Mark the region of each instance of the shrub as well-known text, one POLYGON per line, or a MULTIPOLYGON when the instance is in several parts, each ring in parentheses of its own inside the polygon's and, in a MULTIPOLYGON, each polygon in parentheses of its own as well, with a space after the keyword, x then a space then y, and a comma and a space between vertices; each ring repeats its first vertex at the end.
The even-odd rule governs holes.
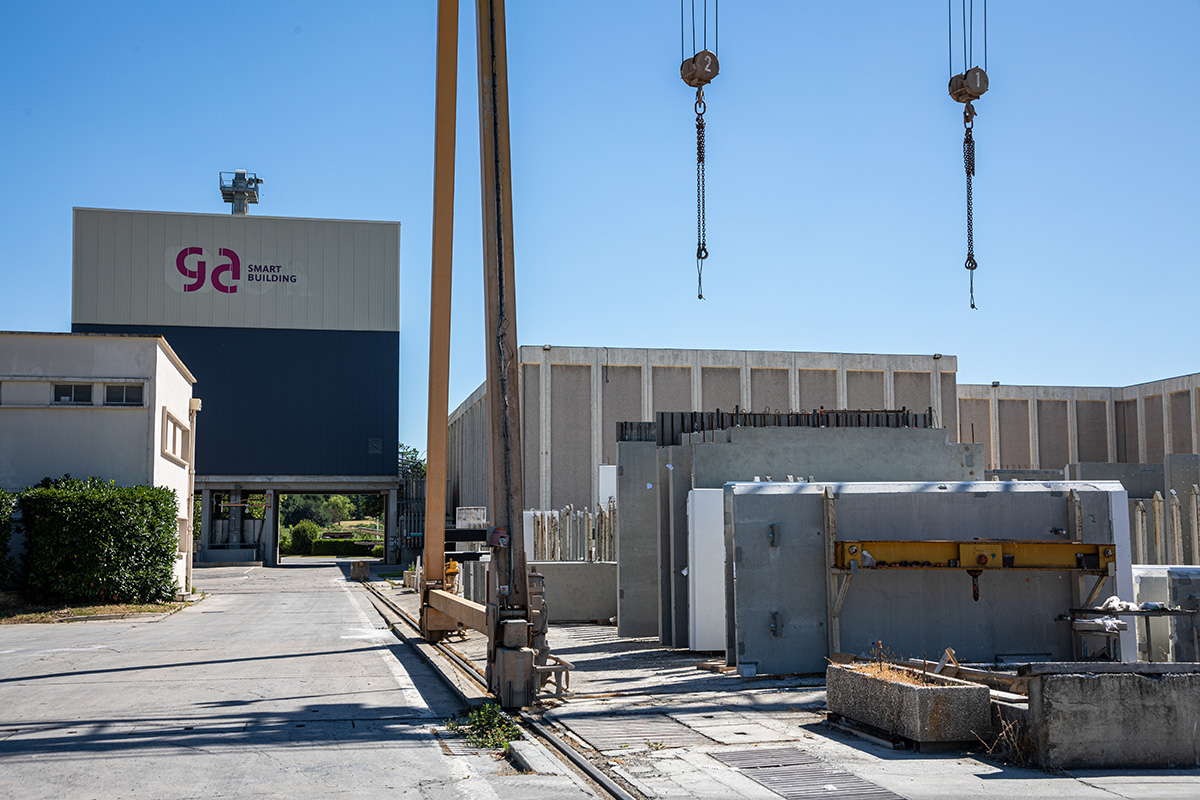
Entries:
POLYGON ((26 584, 31 597, 90 602, 140 603, 171 600, 178 590, 172 570, 177 559, 177 507, 175 491, 161 487, 117 487, 115 482, 92 478, 81 480, 66 477, 53 481, 47 479, 19 494, 20 523, 26 535, 26 584))
POLYGON ((318 537, 320 533, 320 527, 311 520, 305 519, 296 524, 291 530, 291 553, 297 555, 308 555, 313 554, 313 543, 318 537))
POLYGON ((281 555, 290 555, 294 554, 292 550, 293 544, 290 529, 285 528, 281 530, 279 540, 279 551, 281 555))
POLYGON ((366 544, 344 539, 317 539, 312 544, 312 556, 341 556, 364 557, 368 554, 370 543, 366 544))
POLYGON ((0 489, 0 589, 6 587, 15 576, 15 570, 13 560, 10 555, 9 545, 12 529, 11 516, 16 507, 17 495, 0 489))
POLYGON ((381 558, 384 556, 384 546, 381 544, 374 546, 371 550, 371 556, 381 558))

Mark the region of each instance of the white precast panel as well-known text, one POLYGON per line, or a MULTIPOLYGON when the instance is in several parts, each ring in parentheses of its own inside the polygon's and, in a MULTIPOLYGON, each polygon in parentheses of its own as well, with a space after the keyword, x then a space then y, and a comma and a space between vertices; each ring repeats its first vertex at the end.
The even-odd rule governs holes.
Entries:
POLYGON ((689 649, 693 651, 723 651, 726 645, 724 535, 724 489, 696 489, 689 491, 687 500, 688 528, 689 649))
POLYGON ((191 214, 75 208, 74 213, 73 290, 72 324, 149 325, 398 332, 399 328, 399 223, 211 214, 191 214))

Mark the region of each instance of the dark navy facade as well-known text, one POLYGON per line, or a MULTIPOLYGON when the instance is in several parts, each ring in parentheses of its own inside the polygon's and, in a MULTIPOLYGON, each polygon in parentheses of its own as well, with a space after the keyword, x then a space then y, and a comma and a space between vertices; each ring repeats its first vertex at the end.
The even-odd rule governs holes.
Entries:
POLYGON ((75 324, 72 332, 119 333, 163 336, 197 379, 194 392, 203 402, 195 466, 197 475, 265 476, 280 475, 339 476, 395 476, 397 472, 399 397, 399 332, 92 324, 75 324))

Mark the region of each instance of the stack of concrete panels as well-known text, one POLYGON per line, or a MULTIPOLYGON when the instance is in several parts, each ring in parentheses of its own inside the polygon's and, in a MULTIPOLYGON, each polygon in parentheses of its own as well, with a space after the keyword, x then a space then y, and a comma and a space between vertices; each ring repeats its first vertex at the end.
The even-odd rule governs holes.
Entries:
POLYGON ((658 447, 652 442, 632 441, 618 443, 618 631, 621 636, 658 636, 665 645, 687 648, 691 643, 690 610, 688 495, 695 489, 720 489, 728 481, 776 480, 856 481, 977 480, 983 477, 982 445, 949 443, 946 429, 738 427, 685 435, 683 444, 658 447))
MULTIPOLYGON (((733 554, 727 574, 727 661, 748 673, 823 673, 831 647, 831 610, 827 597, 825 488, 833 488, 836 540, 1066 540, 1071 526, 1070 493, 1078 495, 1083 543, 1116 545, 1115 583, 1109 580, 1105 593, 1133 597, 1125 492, 1119 483, 1037 483, 964 482, 958 483, 857 483, 833 484, 738 483, 725 486, 726 551, 733 554)), ((985 570, 979 578, 980 600, 972 600, 972 582, 965 569, 862 569, 852 576, 839 616, 840 638, 833 646, 844 652, 868 654, 877 641, 898 656, 933 656, 952 646, 962 661, 1065 660, 1072 656, 1070 624, 1057 618, 1079 604, 1094 579, 1080 580, 1070 571, 985 570)), ((1120 642, 1123 655, 1137 653, 1132 631, 1124 631, 1120 642)))

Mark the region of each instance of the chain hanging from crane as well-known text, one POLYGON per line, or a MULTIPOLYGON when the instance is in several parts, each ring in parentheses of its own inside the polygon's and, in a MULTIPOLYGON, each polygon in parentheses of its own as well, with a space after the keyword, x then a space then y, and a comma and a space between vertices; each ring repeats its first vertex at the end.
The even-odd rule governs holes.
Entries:
MULTIPOLYGON (((988 77, 986 73, 987 49, 986 20, 986 0, 983 0, 983 21, 984 67, 967 65, 973 60, 973 10, 974 0, 970 0, 969 10, 967 0, 962 0, 962 22, 963 72, 951 76, 948 89, 950 96, 956 101, 964 104, 963 115, 964 130, 963 157, 966 181, 966 227, 967 253, 964 266, 970 273, 970 308, 976 309, 973 287, 974 273, 978 265, 974 255, 973 232, 973 178, 975 174, 975 144, 972 133, 974 120, 977 113, 973 105, 988 89, 988 77)), ((948 23, 951 70, 953 74, 954 29, 953 22, 953 0, 948 0, 948 23)))
POLYGON ((684 46, 684 34, 686 17, 683 0, 681 0, 681 55, 683 59, 680 69, 681 78, 687 85, 696 89, 695 112, 696 146, 697 244, 696 250, 697 290, 698 299, 703 300, 702 274, 704 263, 708 256, 706 237, 705 137, 706 127, 704 116, 706 109, 703 88, 716 77, 719 71, 719 62, 716 54, 719 13, 718 3, 714 0, 714 51, 707 50, 707 0, 703 0, 702 12, 703 16, 701 50, 696 51, 696 18, 695 0, 691 1, 691 17, 693 56, 687 58, 684 46))

